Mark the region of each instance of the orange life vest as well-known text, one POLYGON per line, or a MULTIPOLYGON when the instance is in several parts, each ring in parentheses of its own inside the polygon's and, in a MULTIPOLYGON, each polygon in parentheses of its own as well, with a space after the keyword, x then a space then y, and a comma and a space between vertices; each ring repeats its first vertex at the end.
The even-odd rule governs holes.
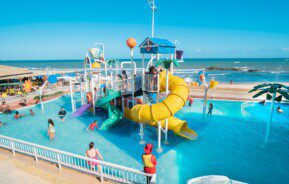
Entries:
POLYGON ((151 160, 152 156, 152 154, 146 155, 145 153, 142 157, 144 165, 144 167, 152 168, 155 167, 151 160))

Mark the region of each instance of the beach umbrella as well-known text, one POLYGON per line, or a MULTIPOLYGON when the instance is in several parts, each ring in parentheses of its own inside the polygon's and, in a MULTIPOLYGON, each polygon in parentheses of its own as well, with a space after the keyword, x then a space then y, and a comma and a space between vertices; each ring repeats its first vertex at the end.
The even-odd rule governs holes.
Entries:
POLYGON ((58 83, 57 82, 57 77, 54 75, 50 75, 48 78, 48 82, 52 84, 58 83))

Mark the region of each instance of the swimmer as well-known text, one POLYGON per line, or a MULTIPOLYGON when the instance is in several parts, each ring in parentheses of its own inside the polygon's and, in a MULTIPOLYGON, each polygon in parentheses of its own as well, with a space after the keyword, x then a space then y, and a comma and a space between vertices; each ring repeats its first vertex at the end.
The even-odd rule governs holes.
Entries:
POLYGON ((99 123, 95 120, 94 122, 90 124, 88 128, 90 128, 88 129, 92 131, 96 128, 97 129, 99 129, 98 124, 99 123))
POLYGON ((0 122, 0 126, 6 126, 8 124, 0 122))
POLYGON ((279 113, 283 113, 283 111, 279 105, 277 108, 277 112, 279 113))
POLYGON ((58 114, 61 120, 64 121, 66 114, 66 112, 64 108, 61 108, 61 109, 58 114))
POLYGON ((29 111, 29 112, 31 116, 34 116, 35 114, 31 108, 29 111))
POLYGON ((266 102, 267 101, 263 100, 259 102, 259 104, 264 105, 265 105, 266 102))
POLYGON ((50 140, 54 139, 55 134, 54 121, 53 123, 52 119, 48 119, 48 130, 47 134, 49 135, 50 140))
POLYGON ((19 114, 18 110, 17 112, 16 110, 14 117, 16 119, 18 119, 24 116, 26 115, 24 114, 19 114))

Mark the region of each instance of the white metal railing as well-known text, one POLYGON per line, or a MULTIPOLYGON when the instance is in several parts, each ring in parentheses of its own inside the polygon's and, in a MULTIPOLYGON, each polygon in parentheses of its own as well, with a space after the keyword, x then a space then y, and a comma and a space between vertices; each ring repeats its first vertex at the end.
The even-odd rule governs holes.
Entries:
MULTIPOLYGON (((227 91, 223 90, 213 89, 214 90, 209 90, 207 95, 209 99, 220 99, 235 100, 248 101, 252 100, 252 95, 247 92, 235 91, 227 91)), ((204 96, 204 89, 196 88, 191 88, 190 93, 193 97, 199 98, 203 98, 204 96)))
POLYGON ((151 175, 135 169, 114 164, 98 160, 93 159, 75 154, 43 146, 12 138, 0 135, 0 147, 11 150, 14 155, 17 152, 22 153, 26 155, 34 157, 36 162, 40 159, 51 162, 56 163, 59 169, 63 166, 77 170, 86 173, 90 174, 95 175, 102 181, 106 179, 114 181, 121 183, 147 183, 147 177, 152 177, 150 183, 155 183, 156 175, 151 175), (93 169, 89 164, 89 162, 95 163, 95 165, 99 165, 100 171, 93 169))
POLYGON ((247 111, 246 110, 247 107, 254 106, 255 105, 253 101, 245 101, 247 102, 243 102, 241 105, 241 112, 243 116, 245 116, 250 117, 251 115, 252 114, 247 111))

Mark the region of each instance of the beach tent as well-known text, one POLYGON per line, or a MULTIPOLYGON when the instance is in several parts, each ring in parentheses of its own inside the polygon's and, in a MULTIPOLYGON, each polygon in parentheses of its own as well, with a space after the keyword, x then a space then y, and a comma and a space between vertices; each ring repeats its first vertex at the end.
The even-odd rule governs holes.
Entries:
POLYGON ((140 53, 145 54, 174 54, 175 52, 175 45, 171 42, 165 39, 157 38, 147 38, 139 45, 140 51, 140 53))

